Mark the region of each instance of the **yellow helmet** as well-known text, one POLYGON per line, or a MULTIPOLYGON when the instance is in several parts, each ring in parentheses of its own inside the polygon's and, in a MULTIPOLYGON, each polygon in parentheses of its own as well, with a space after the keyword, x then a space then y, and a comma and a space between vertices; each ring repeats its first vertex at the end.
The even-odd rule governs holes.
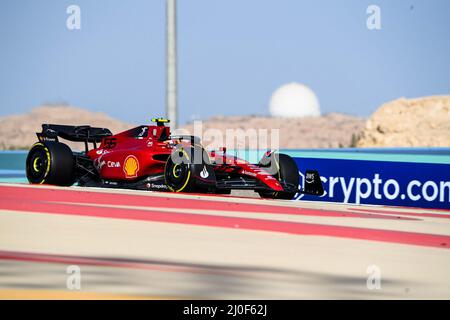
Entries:
POLYGON ((158 126, 163 126, 165 122, 166 123, 169 123, 170 121, 171 120, 164 118, 160 117, 158 118, 152 118, 152 120, 150 121, 157 123, 158 126))

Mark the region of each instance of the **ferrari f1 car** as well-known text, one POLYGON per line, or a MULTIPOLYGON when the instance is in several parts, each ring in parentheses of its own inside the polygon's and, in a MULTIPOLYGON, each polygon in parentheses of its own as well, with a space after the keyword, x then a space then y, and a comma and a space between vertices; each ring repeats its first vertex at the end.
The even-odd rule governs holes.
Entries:
POLYGON ((268 150, 258 164, 253 164, 226 153, 225 147, 218 151, 206 151, 200 143, 200 139, 194 136, 171 135, 170 128, 166 124, 170 120, 160 118, 152 120, 156 124, 139 126, 123 132, 113 135, 109 129, 87 126, 75 126, 48 124, 42 124, 42 132, 37 133, 38 140, 29 151, 26 161, 26 174, 30 183, 69 186, 75 184, 79 186, 124 188, 179 192, 198 192, 228 194, 233 189, 248 189, 256 191, 262 198, 291 199, 298 193, 322 195, 323 189, 318 172, 313 170, 306 170, 304 188, 299 189, 299 172, 295 161, 287 155, 268 150), (84 143, 84 152, 73 152, 66 143, 60 142, 59 138, 71 141, 84 143))

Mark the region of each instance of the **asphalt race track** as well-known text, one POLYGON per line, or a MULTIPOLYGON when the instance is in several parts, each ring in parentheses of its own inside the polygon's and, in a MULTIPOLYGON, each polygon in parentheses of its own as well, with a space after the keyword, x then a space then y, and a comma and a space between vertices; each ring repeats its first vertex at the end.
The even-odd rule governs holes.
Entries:
POLYGON ((25 298, 112 299, 116 298, 197 299, 321 299, 450 298, 450 211, 438 210, 265 200, 249 198, 104 189, 68 188, 14 184, 0 184, 0 298, 25 298), (67 288, 67 267, 80 266, 81 290, 67 288), (380 287, 373 286, 374 274, 380 275, 380 287))

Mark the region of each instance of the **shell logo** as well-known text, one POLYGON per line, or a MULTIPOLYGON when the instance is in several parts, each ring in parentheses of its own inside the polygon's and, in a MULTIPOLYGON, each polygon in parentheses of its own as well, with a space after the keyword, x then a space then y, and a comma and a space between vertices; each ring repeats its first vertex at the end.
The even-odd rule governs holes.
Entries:
POLYGON ((139 170, 139 162, 137 158, 133 155, 128 155, 124 162, 123 170, 125 174, 126 178, 133 178, 137 177, 137 174, 139 170))

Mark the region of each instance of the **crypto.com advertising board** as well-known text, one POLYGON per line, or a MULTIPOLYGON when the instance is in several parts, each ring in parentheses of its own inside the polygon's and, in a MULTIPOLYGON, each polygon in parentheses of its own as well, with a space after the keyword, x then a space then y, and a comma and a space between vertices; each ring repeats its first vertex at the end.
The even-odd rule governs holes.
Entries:
POLYGON ((300 200, 324 201, 363 204, 370 204, 450 209, 450 164, 400 162, 356 160, 334 159, 304 158, 295 158, 300 174, 300 186, 304 185, 304 174, 307 169, 314 169, 319 171, 325 191, 324 195, 320 197, 305 195, 296 195, 296 199, 300 200))

